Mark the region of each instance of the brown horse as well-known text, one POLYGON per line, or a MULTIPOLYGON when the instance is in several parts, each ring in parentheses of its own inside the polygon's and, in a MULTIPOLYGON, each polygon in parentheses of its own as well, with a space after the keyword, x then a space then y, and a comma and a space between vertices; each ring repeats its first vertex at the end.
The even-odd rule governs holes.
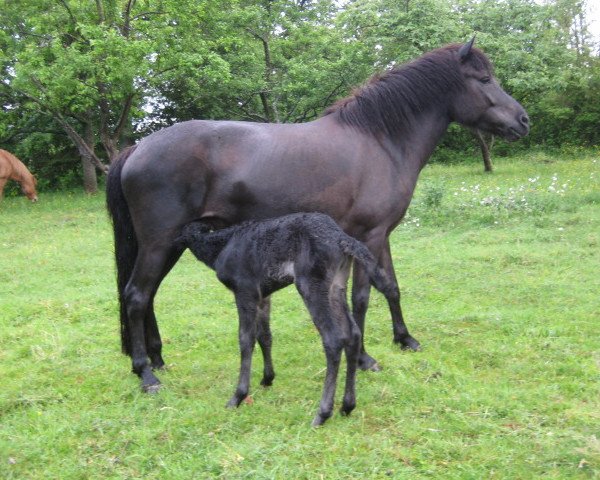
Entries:
POLYGON ((15 156, 8 151, 0 149, 0 199, 2 198, 5 185, 9 179, 20 183, 22 192, 33 202, 37 202, 38 198, 36 187, 36 179, 29 171, 25 165, 15 156))
MULTIPOLYGON (((155 132, 127 150, 112 164, 107 181, 107 205, 113 220, 123 351, 132 357, 133 371, 140 376, 145 390, 160 383, 151 369, 164 366, 161 341, 152 303, 160 284, 184 251, 174 243, 184 224, 201 219, 218 228, 250 219, 262 219, 297 212, 321 211, 334 219, 345 232, 365 243, 396 286, 385 294, 392 316, 394 340, 404 348, 417 350, 420 344, 409 334, 402 316, 388 238, 408 209, 419 173, 452 121, 515 140, 529 133, 529 120, 524 108, 501 88, 493 75, 491 63, 471 42, 444 47, 374 78, 355 93, 329 108, 321 118, 304 124, 267 124, 227 121, 188 121, 155 132)), ((370 289, 368 276, 360 265, 354 265, 352 295, 353 315, 363 334, 370 289)), ((363 369, 376 368, 376 361, 365 352, 363 343, 358 365, 363 369)), ((269 297, 263 299, 258 316, 269 317, 269 297)))

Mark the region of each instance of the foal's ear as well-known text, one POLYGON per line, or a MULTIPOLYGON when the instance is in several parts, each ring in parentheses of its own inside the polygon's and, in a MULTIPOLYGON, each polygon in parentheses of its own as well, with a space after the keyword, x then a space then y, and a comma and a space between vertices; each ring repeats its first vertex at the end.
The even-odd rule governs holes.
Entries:
POLYGON ((475 36, 473 36, 471 40, 467 43, 460 47, 459 51, 458 52, 461 63, 467 60, 471 52, 471 50, 475 40, 475 36))

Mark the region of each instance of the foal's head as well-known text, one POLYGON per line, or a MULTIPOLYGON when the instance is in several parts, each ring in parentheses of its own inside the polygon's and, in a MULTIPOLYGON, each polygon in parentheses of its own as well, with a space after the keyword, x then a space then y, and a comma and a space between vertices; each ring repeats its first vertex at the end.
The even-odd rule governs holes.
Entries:
POLYGON ((493 74, 493 70, 487 57, 479 50, 473 47, 474 37, 471 41, 454 50, 463 79, 464 88, 460 90, 454 98, 450 106, 450 112, 451 119, 466 126, 479 129, 502 137, 510 141, 516 140, 526 135, 529 131, 529 117, 522 106, 502 89, 493 74))

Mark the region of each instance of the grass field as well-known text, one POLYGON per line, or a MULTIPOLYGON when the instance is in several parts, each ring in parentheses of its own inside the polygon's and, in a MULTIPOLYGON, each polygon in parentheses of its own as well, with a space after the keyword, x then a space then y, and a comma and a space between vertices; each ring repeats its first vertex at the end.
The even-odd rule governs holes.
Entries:
POLYGON ((539 154, 496 160, 496 173, 485 175, 480 164, 426 167, 407 218, 392 235, 393 253, 403 296, 403 309, 411 332, 425 347, 418 353, 401 352, 392 343, 389 315, 383 296, 373 292, 367 320, 366 346, 384 369, 379 373, 359 372, 357 387, 358 407, 348 419, 337 414, 321 429, 309 427, 320 397, 325 363, 319 339, 293 287, 274 295, 272 322, 276 379, 270 389, 260 388, 261 354, 255 355, 251 402, 233 411, 223 408, 235 385, 238 367, 237 322, 232 295, 187 253, 164 282, 155 302, 169 370, 159 374, 165 388, 156 396, 143 395, 126 357, 120 354, 111 233, 102 196, 90 197, 77 193, 42 194, 34 206, 21 197, 5 199, 0 207, 0 479, 193 478, 357 479, 361 478, 526 479, 600 478, 600 153, 586 152, 565 159, 539 154))

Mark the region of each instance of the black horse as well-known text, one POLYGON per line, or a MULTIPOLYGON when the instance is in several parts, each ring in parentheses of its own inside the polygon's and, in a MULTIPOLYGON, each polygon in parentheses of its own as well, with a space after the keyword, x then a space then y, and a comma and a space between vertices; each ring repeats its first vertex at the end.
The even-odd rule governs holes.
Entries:
POLYGON ((262 300, 279 290, 294 283, 303 300, 321 336, 327 362, 327 370, 319 409, 312 426, 320 426, 332 415, 335 391, 342 348, 345 352, 347 365, 345 389, 341 413, 347 416, 355 407, 355 377, 360 346, 361 333, 349 311, 346 296, 346 286, 353 258, 366 270, 373 285, 382 293, 395 287, 364 244, 344 233, 329 216, 319 213, 296 213, 268 220, 243 222, 227 228, 214 231, 204 222, 193 222, 185 226, 181 236, 176 241, 177 246, 188 247, 197 258, 215 271, 220 281, 234 293, 239 316, 239 338, 241 362, 238 384, 234 394, 228 402, 228 407, 237 407, 249 394, 252 353, 257 339, 261 348, 264 361, 262 385, 270 386, 275 376, 271 354, 272 339, 268 316, 258 314, 262 300))
MULTIPOLYGON (((472 45, 473 40, 463 45, 452 45, 432 51, 409 63, 372 78, 366 85, 328 109, 320 119, 302 124, 265 124, 229 121, 188 121, 155 132, 121 154, 111 167, 107 182, 107 205, 113 220, 123 351, 132 357, 133 371, 141 377, 143 388, 160 383, 151 368, 162 368, 161 341, 153 307, 154 297, 160 284, 183 252, 173 243, 184 225, 198 219, 209 221, 216 229, 250 219, 263 219, 300 211, 319 211, 332 217, 346 233, 364 242, 396 284, 388 237, 407 211, 420 171, 452 121, 515 140, 529 133, 529 120, 524 108, 498 85, 487 57, 472 45)), ((370 288, 368 277, 358 264, 353 272, 352 304, 354 317, 363 334, 359 364, 362 369, 375 368, 377 363, 364 350, 364 323, 370 288)), ((386 295, 392 317, 394 341, 406 348, 417 350, 420 344, 408 333, 401 311, 398 287, 386 295)))

